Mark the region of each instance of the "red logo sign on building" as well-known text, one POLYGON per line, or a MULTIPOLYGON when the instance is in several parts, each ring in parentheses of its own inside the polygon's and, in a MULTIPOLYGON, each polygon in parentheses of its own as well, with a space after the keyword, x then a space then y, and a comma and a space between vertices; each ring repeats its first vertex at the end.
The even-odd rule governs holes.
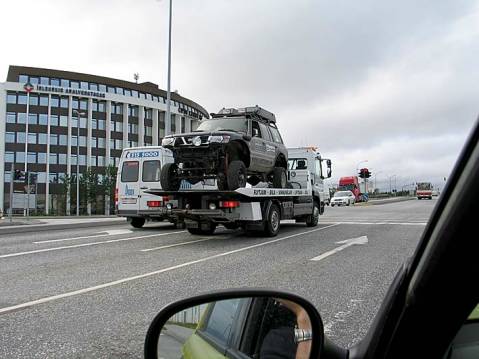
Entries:
POLYGON ((24 88, 27 93, 28 93, 32 92, 34 88, 32 84, 28 82, 24 85, 24 88))

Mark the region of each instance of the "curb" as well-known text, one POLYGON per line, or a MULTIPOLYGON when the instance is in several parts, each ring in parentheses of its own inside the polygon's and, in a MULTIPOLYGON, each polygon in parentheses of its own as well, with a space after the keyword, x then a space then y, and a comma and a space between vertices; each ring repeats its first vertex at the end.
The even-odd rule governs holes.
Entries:
POLYGON ((23 233, 44 231, 69 229, 82 228, 94 227, 109 226, 117 224, 126 224, 127 222, 125 218, 124 221, 120 220, 98 221, 76 223, 64 224, 38 224, 11 226, 4 226, 0 227, 0 235, 8 234, 23 233))

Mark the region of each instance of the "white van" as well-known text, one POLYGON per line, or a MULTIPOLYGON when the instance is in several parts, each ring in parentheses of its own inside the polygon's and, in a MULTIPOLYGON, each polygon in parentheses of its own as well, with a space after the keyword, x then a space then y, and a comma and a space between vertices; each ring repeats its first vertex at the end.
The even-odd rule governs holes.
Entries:
POLYGON ((138 228, 142 227, 146 220, 161 221, 167 218, 165 208, 161 197, 144 192, 149 189, 161 189, 160 180, 161 169, 164 164, 174 162, 173 155, 171 151, 160 146, 143 147, 125 148, 122 153, 118 168, 115 197, 117 212, 117 216, 126 217, 133 227, 138 228))

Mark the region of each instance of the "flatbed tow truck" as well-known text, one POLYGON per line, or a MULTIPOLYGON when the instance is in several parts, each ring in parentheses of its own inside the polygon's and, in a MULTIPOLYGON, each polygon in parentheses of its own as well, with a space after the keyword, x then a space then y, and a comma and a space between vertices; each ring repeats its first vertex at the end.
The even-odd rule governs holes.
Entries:
MULTIPOLYGON (((207 190, 191 190, 167 191, 151 189, 145 192, 162 197, 160 201, 152 201, 152 204, 165 205, 168 215, 175 217, 179 226, 184 225, 191 234, 198 235, 212 235, 219 224, 229 229, 243 228, 246 232, 262 232, 267 236, 276 236, 279 232, 281 220, 293 219, 297 222, 303 222, 311 228, 317 225, 321 211, 321 200, 313 190, 312 185, 313 181, 309 170, 288 170, 288 188, 281 189, 275 188, 261 187, 261 183, 254 187, 239 188, 233 191, 207 190)), ((327 160, 329 170, 332 162, 327 160)))

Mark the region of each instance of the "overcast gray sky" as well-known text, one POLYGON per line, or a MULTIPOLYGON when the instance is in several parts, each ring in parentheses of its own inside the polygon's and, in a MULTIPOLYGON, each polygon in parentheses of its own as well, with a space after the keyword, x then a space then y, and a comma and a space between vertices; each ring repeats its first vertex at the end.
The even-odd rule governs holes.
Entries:
MULTIPOLYGON (((222 0, 173 0, 173 23, 172 88, 203 105, 210 113, 227 106, 260 105, 275 113, 287 146, 317 145, 325 156, 332 158, 334 165, 334 183, 338 177, 353 174, 359 161, 367 159, 366 166, 378 173, 378 182, 385 182, 386 175, 398 175, 398 183, 427 180, 439 183, 449 173, 479 112, 479 2, 454 0, 446 1, 376 1, 264 0, 244 1, 222 0)), ((9 64, 51 68, 89 73, 133 81, 133 72, 140 72, 140 81, 152 81, 166 89, 167 21, 168 1, 144 0, 19 0, 0 2, 2 45, 0 69, 5 80, 9 64)))

